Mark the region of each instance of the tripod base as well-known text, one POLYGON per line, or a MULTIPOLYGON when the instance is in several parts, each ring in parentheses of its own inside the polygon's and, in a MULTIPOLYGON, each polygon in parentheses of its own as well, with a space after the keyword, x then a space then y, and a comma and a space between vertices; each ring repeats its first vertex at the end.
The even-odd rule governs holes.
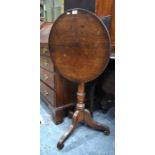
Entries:
POLYGON ((70 136, 77 126, 78 123, 82 121, 84 121, 88 126, 97 130, 99 130, 103 131, 105 135, 109 135, 110 134, 110 130, 109 129, 106 125, 102 125, 98 123, 93 120, 92 119, 90 113, 87 109, 83 109, 81 110, 77 109, 74 114, 72 119, 72 123, 70 127, 66 133, 61 137, 57 145, 58 150, 59 149, 62 149, 64 147, 64 143, 67 139, 70 136))

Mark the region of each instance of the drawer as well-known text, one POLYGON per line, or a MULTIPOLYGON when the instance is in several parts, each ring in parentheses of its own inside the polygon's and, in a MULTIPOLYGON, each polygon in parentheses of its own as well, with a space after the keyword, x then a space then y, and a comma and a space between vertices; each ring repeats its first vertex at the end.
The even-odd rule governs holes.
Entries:
POLYGON ((54 72, 54 67, 50 57, 45 57, 41 56, 40 59, 41 62, 40 63, 41 67, 51 72, 54 72))
POLYGON ((56 95, 54 91, 55 90, 53 90, 49 87, 44 84, 44 83, 40 81, 40 92, 43 97, 48 101, 48 103, 54 106, 55 106, 55 103, 56 95))
POLYGON ((48 71, 44 69, 40 68, 40 79, 46 83, 48 85, 53 88, 54 88, 54 73, 48 71))
POLYGON ((50 55, 49 51, 47 47, 41 47, 40 49, 40 53, 41 55, 50 57, 50 55))

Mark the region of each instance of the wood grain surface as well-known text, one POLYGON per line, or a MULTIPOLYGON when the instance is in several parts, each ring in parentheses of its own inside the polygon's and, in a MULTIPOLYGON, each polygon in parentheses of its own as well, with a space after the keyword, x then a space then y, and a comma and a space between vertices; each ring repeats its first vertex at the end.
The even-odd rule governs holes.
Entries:
POLYGON ((78 83, 91 81, 99 76, 103 72, 106 67, 108 63, 111 49, 111 44, 109 34, 104 24, 100 20, 99 18, 92 13, 86 10, 82 9, 73 9, 66 12, 60 16, 55 22, 50 33, 48 42, 49 46, 50 54, 55 66, 62 75, 66 78, 72 81, 78 82, 78 83))

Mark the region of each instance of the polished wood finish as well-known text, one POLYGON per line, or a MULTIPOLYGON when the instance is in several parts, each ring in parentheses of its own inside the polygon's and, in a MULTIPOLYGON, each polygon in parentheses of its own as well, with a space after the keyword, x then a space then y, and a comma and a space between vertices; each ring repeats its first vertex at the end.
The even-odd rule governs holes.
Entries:
POLYGON ((93 14, 87 11, 76 9, 78 10, 71 10, 63 14, 54 24, 51 33, 52 35, 49 36, 49 48, 51 53, 51 57, 54 62, 55 66, 64 77, 72 81, 81 82, 87 82, 92 80, 98 77, 104 70, 107 65, 109 58, 111 48, 109 43, 110 41, 109 33, 107 31, 104 24, 93 14), (77 14, 73 14, 74 11, 77 11, 77 14))
POLYGON ((64 0, 64 7, 65 11, 69 9, 78 8, 82 8, 93 12, 99 17, 109 16, 109 14, 112 18, 110 22, 110 28, 108 29, 109 31, 112 42, 112 51, 114 54, 115 50, 115 0, 64 0))
POLYGON ((51 57, 45 57, 41 56, 40 59, 40 63, 41 67, 51 72, 54 72, 54 67, 52 62, 50 58, 51 57))
POLYGON ((41 97, 48 105, 51 111, 51 117, 55 124, 58 124, 62 122, 66 112, 73 107, 75 102, 76 102, 76 96, 74 95, 70 95, 75 92, 76 92, 76 86, 74 83, 70 82, 62 77, 55 69, 52 60, 51 62, 50 54, 48 48, 48 39, 50 31, 52 27, 53 23, 47 22, 46 22, 41 25, 40 36, 40 82, 41 84, 40 89, 41 97))
POLYGON ((112 52, 115 52, 115 0, 96 0, 96 15, 100 17, 111 15, 112 17, 111 28, 108 30, 110 30, 110 34, 112 42, 112 52))
POLYGON ((96 15, 99 16, 103 16, 112 15, 112 7, 114 0, 96 0, 96 15))
POLYGON ((110 132, 109 128, 96 122, 92 120, 90 113, 85 107, 85 102, 84 104, 85 96, 85 90, 84 83, 90 81, 100 76, 99 75, 103 72, 107 65, 110 57, 111 45, 109 34, 105 26, 100 19, 90 12, 86 10, 82 9, 73 9, 69 10, 60 16, 55 22, 50 33, 49 39, 48 43, 52 61, 54 62, 54 65, 61 74, 66 78, 70 80, 78 83, 77 102, 76 106, 76 110, 73 116, 72 123, 69 129, 61 138, 57 145, 58 149, 62 149, 64 145, 65 140, 69 137, 76 127, 79 122, 83 121, 89 126, 98 130, 101 130, 105 132, 105 134, 109 134, 110 132))
POLYGON ((48 71, 42 68, 40 68, 40 79, 45 83, 52 88, 55 88, 54 77, 54 76, 58 76, 56 74, 48 71))
POLYGON ((54 90, 51 89, 46 85, 42 82, 40 84, 41 88, 40 86, 40 91, 41 93, 44 97, 50 104, 54 106, 55 104, 55 94, 54 90))
POLYGON ((90 127, 104 132, 105 135, 109 135, 110 134, 110 130, 108 126, 101 124, 92 120, 90 113, 87 109, 85 109, 84 99, 85 99, 84 87, 84 83, 80 83, 78 87, 77 100, 78 98, 77 103, 77 105, 76 110, 73 115, 72 119, 72 123, 70 127, 66 133, 61 137, 57 145, 58 150, 59 149, 62 149, 64 147, 64 143, 67 139, 73 132, 77 126, 79 124, 77 123, 83 122, 85 123, 90 127))

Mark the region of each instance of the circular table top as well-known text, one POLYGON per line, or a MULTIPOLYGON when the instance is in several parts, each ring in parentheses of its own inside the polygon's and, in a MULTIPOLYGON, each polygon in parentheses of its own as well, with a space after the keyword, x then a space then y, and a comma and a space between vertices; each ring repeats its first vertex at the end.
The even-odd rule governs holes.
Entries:
POLYGON ((86 10, 82 9, 73 9, 69 10, 60 16, 54 23, 50 33, 48 42, 49 46, 49 50, 51 55, 51 57, 55 66, 62 76, 64 76, 66 79, 80 83, 81 82, 87 82, 92 80, 96 78, 103 72, 106 67, 108 63, 110 54, 111 46, 109 34, 104 24, 101 22, 99 18, 92 13, 86 10))

